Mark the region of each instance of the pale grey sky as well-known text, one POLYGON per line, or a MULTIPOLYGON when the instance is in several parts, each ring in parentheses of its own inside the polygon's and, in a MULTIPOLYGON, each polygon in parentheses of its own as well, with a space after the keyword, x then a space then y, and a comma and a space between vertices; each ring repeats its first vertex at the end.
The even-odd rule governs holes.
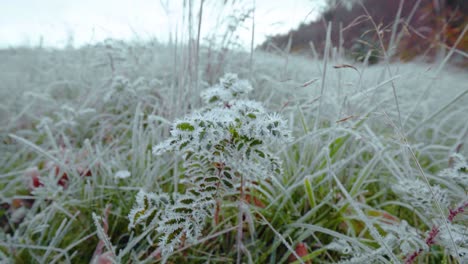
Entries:
MULTIPOLYGON (((180 32, 184 25, 182 21, 183 10, 182 6, 183 0, 0 0, 1 13, 0 20, 0 48, 19 45, 37 45, 42 35, 44 45, 49 46, 62 47, 66 45, 69 37, 73 36, 73 45, 78 46, 88 43, 94 43, 109 38, 128 40, 156 38, 161 41, 167 41, 170 33, 180 32)), ((315 18, 322 7, 325 0, 255 0, 256 7, 256 19, 255 40, 256 44, 262 43, 267 35, 287 32, 289 29, 297 27, 301 22, 308 22, 315 18)), ((206 36, 213 32, 220 32, 216 29, 217 21, 226 21, 227 14, 232 13, 238 14, 252 6, 254 0, 246 0, 240 1, 230 10, 221 8, 223 0, 205 0, 205 7, 202 28, 202 36, 206 36)), ((246 22, 244 27, 238 31, 239 40, 244 47, 249 47, 251 32, 251 20, 246 22)), ((199 0, 194 0, 195 15, 198 13, 199 0)))

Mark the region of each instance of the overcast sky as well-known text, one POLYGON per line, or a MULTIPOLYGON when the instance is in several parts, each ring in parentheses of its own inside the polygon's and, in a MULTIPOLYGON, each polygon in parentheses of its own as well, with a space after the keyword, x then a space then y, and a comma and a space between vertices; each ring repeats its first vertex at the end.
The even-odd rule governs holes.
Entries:
MULTIPOLYGON (((10 0, 0 0, 1 11, 0 20, 0 47, 4 48, 18 45, 27 45, 38 46, 42 35, 43 44, 47 46, 64 47, 72 37, 74 46, 98 42, 108 38, 131 40, 155 38, 163 42, 168 40, 170 32, 180 32, 184 26, 182 20, 183 10, 182 6, 183 0, 10 0)), ((324 0, 255 0, 256 8, 256 19, 255 40, 256 44, 262 43, 268 35, 287 32, 289 29, 297 27, 301 22, 308 22, 315 18, 323 4, 324 0)), ((216 25, 227 25, 226 13, 238 14, 252 6, 254 0, 237 0, 238 4, 233 8, 221 12, 223 0, 205 0, 205 7, 202 28, 202 37, 216 31, 216 25)), ((241 43, 245 48, 249 46, 251 31, 251 20, 245 22, 245 27, 238 31, 241 43)), ((199 0, 194 0, 196 13, 198 13, 199 0)))

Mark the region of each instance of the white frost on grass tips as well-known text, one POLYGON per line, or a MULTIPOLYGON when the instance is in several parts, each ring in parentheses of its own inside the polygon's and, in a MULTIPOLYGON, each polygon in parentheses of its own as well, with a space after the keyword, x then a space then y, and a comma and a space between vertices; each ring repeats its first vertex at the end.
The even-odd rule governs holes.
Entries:
POLYGON ((129 171, 125 170, 121 170, 115 173, 115 178, 122 179, 123 179, 127 178, 131 176, 131 173, 129 171))

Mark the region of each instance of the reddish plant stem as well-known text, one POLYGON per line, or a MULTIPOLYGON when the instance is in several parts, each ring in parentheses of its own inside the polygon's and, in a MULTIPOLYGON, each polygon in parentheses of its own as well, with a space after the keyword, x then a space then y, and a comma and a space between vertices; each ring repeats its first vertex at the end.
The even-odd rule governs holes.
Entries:
POLYGON ((448 218, 447 218, 449 222, 452 222, 453 220, 458 214, 463 213, 468 206, 468 201, 467 201, 461 205, 457 208, 453 210, 449 209, 449 214, 448 218))
POLYGON ((219 216, 221 203, 220 199, 216 199, 216 205, 214 215, 214 221, 216 226, 218 225, 220 221, 219 220, 219 216))
POLYGON ((223 170, 225 165, 222 163, 221 163, 216 166, 215 164, 215 166, 217 169, 218 182, 216 183, 216 187, 217 191, 216 192, 216 205, 214 215, 214 219, 215 225, 218 225, 219 223, 219 214, 221 205, 221 201, 219 198, 218 194, 220 186, 221 180, 222 175, 221 174, 223 170))
POLYGON ((245 199, 245 195, 244 190, 245 180, 243 176, 244 175, 240 175, 241 179, 240 192, 240 198, 238 202, 239 203, 238 210, 239 210, 238 215, 238 219, 237 234, 236 238, 237 258, 236 263, 239 264, 241 263, 242 251, 242 247, 243 247, 242 243, 243 233, 243 214, 244 216, 243 207, 243 203, 245 199))

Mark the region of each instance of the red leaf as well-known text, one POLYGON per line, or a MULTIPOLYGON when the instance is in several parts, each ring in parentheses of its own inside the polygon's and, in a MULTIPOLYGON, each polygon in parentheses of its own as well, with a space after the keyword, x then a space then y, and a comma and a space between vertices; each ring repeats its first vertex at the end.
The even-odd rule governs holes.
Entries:
POLYGON ((88 177, 92 176, 92 173, 90 169, 88 168, 84 168, 80 166, 79 166, 76 168, 79 175, 83 177, 88 177))
POLYGON ((31 190, 41 186, 43 186, 43 185, 39 178, 40 176, 39 171, 37 167, 31 167, 26 170, 24 174, 25 175, 27 184, 29 189, 31 190))
POLYGON ((254 196, 253 195, 253 199, 252 200, 252 196, 248 194, 245 195, 245 200, 246 202, 254 205, 261 208, 265 208, 266 206, 261 200, 254 196))
MULTIPOLYGON (((301 242, 300 242, 296 245, 295 252, 298 256, 302 258, 308 255, 309 254, 307 248, 305 244, 301 242)), ((291 263, 297 261, 296 255, 292 254, 288 257, 288 263, 291 263)), ((308 264, 312 264, 312 262, 311 261, 307 261, 304 263, 308 264)))

